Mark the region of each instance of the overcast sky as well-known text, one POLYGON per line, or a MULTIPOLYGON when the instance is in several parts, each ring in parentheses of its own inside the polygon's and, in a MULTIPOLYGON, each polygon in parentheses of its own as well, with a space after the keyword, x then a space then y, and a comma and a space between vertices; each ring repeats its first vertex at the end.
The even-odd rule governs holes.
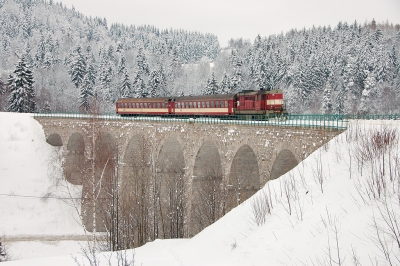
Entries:
POLYGON ((182 29, 214 34, 218 36, 221 46, 225 46, 230 38, 243 38, 253 41, 258 34, 264 37, 273 34, 284 33, 293 28, 300 29, 326 25, 336 26, 339 21, 352 23, 356 20, 360 23, 374 19, 378 22, 388 21, 394 24, 400 24, 400 0, 272 0, 144 0, 60 0, 63 4, 70 8, 74 6, 76 10, 88 16, 106 18, 109 24, 116 22, 128 25, 153 25, 160 29, 182 29))

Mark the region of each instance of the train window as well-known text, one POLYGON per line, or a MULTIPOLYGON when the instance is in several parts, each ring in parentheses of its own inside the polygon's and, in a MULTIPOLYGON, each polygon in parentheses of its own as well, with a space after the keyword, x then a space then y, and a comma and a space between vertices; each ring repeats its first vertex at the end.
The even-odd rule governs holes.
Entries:
POLYGON ((205 108, 206 104, 205 106, 205 102, 202 102, 202 108, 205 108))
POLYGON ((220 107, 223 108, 224 108, 224 102, 222 101, 220 101, 220 107))
POLYGON ((216 104, 215 107, 218 108, 219 108, 219 102, 217 101, 214 103, 216 104))
POLYGON ((228 101, 225 101, 225 107, 228 108, 228 101))
POLYGON ((197 102, 193 102, 193 108, 196 108, 197 104, 197 102))
POLYGON ((143 103, 140 103, 140 108, 143 108, 143 103))
POLYGON ((189 108, 192 108, 193 104, 192 102, 189 102, 189 108))
POLYGON ((210 104, 211 108, 214 108, 214 101, 211 101, 210 104))
POLYGON ((210 106, 210 102, 207 101, 206 103, 206 107, 209 108, 210 106))

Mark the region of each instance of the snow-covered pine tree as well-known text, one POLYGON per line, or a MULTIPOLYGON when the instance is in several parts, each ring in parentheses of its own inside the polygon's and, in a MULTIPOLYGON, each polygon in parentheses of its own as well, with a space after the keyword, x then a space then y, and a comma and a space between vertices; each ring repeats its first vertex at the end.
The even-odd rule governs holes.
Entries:
POLYGON ((236 50, 232 50, 230 60, 230 62, 233 68, 233 77, 232 75, 230 82, 233 93, 239 91, 243 89, 242 86, 243 77, 242 68, 243 63, 242 61, 237 54, 237 52, 236 50))
POLYGON ((332 103, 331 99, 332 95, 331 96, 332 90, 330 82, 327 82, 325 88, 323 92, 323 98, 321 112, 324 114, 328 114, 332 113, 332 103))
POLYGON ((103 100, 109 101, 113 102, 115 100, 115 96, 112 90, 113 88, 112 84, 112 80, 114 76, 114 71, 112 63, 110 62, 108 54, 105 52, 104 48, 100 48, 100 65, 98 71, 98 85, 97 87, 99 95, 96 96, 101 98, 103 100))
POLYGON ((149 72, 149 68, 147 62, 146 57, 143 51, 143 48, 140 48, 136 57, 136 62, 137 66, 136 69, 136 75, 134 79, 133 86, 134 93, 135 97, 147 97, 149 93, 148 92, 146 86, 146 81, 148 78, 149 72))
POLYGON ((203 95, 212 95, 217 94, 218 90, 218 86, 217 82, 215 78, 214 72, 212 72, 212 75, 210 79, 209 78, 206 86, 202 92, 203 95))
POLYGON ((52 112, 51 109, 50 103, 47 101, 46 100, 44 105, 43 112, 43 113, 47 113, 48 114, 52 112))
POLYGON ((42 33, 41 35, 38 43, 37 50, 35 57, 37 64, 37 66, 42 66, 45 57, 46 51, 46 44, 45 39, 42 33))
POLYGON ((162 66, 161 66, 156 70, 151 72, 149 79, 149 85, 148 83, 149 91, 149 96, 152 97, 158 97, 166 94, 166 77, 163 70, 162 66))
POLYGON ((96 85, 97 67, 96 60, 92 52, 92 50, 91 46, 87 46, 86 51, 86 62, 87 62, 86 66, 86 70, 85 77, 86 75, 91 84, 93 89, 93 97, 97 98, 96 89, 95 91, 96 85))
POLYGON ((124 98, 131 97, 133 96, 132 87, 132 83, 131 85, 130 79, 126 68, 121 75, 121 80, 119 88, 120 97, 124 98))
POLYGON ((74 84, 76 88, 79 88, 83 81, 86 71, 86 62, 85 58, 82 54, 81 47, 78 45, 71 56, 71 61, 69 65, 68 73, 70 74, 71 80, 74 84))
POLYGON ((221 82, 218 88, 218 93, 221 94, 229 94, 231 93, 231 89, 230 80, 226 72, 225 71, 221 82))
POLYGON ((147 97, 148 95, 146 84, 143 79, 141 75, 138 73, 137 73, 135 78, 133 84, 134 97, 137 98, 147 97))
POLYGON ((84 112, 88 112, 90 109, 90 103, 89 99, 94 96, 93 91, 93 85, 89 78, 88 74, 87 73, 84 77, 82 84, 80 86, 80 107, 79 105, 80 110, 84 112))
POLYGON ((8 106, 7 110, 11 112, 15 112, 30 113, 35 111, 36 107, 35 96, 35 92, 33 86, 34 81, 33 74, 31 67, 26 64, 25 61, 24 56, 22 56, 16 66, 16 68, 13 73, 15 74, 9 76, 9 83, 8 87, 10 94, 8 101, 8 106))

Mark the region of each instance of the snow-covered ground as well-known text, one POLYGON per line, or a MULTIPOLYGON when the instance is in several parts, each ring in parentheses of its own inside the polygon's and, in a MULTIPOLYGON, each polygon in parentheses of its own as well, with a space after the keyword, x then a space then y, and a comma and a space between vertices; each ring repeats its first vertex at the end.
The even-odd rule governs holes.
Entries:
MULTIPOLYGON (((276 180, 271 181, 251 198, 191 239, 157 240, 127 253, 128 259, 134 255, 135 265, 356 265, 400 265, 400 210, 399 206, 400 166, 400 150, 399 145, 400 121, 352 121, 348 130, 311 155, 290 172, 276 180)), ((81 245, 85 248, 85 243, 79 241, 84 234, 75 209, 59 198, 63 196, 54 190, 56 167, 53 160, 57 150, 46 143, 41 126, 28 114, 18 114, 0 113, 0 232, 10 256, 17 260, 4 263, 6 265, 77 265, 73 257, 83 264, 81 245), (31 238, 41 241, 16 241, 31 238), (44 198, 49 192, 53 192, 50 197, 44 198)), ((115 253, 99 253, 97 257, 101 265, 109 265, 109 261, 119 266, 115 253)))

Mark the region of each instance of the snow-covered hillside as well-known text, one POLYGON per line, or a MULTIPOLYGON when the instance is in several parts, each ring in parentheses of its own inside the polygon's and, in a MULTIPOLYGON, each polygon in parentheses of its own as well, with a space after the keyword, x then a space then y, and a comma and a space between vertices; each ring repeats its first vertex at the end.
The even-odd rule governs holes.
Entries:
MULTIPOLYGON (((7 247, 14 258, 28 258, 51 254, 65 254, 65 250, 58 251, 54 247, 57 242, 51 241, 58 239, 71 240, 82 239, 84 232, 80 225, 76 210, 70 206, 70 200, 65 200, 65 195, 55 189, 55 185, 60 174, 60 162, 56 160, 58 152, 57 148, 53 147, 46 143, 44 133, 40 124, 29 114, 0 113, 0 236, 4 243, 8 243, 7 247), (43 240, 43 242, 35 244, 12 240, 43 240), (20 245, 28 249, 21 249, 20 245), (42 245, 44 254, 42 252, 42 245)), ((76 250, 80 250, 78 244, 76 250)))
MULTIPOLYGON (((399 147, 400 121, 351 121, 349 130, 338 136, 306 159, 290 172, 276 180, 268 182, 265 187, 244 203, 191 239, 157 240, 127 253, 129 258, 134 253, 135 265, 353 265, 394 265, 400 263, 400 225, 399 191, 400 181, 400 151, 399 147)), ((51 198, 44 201, 41 197, 52 190, 54 166, 51 162, 57 150, 46 143, 41 127, 30 115, 0 113, 0 233, 8 237, 19 236, 83 235, 82 227, 75 220, 76 212, 62 200, 51 198)), ((8 262, 4 265, 77 265, 70 253, 75 253, 81 263, 77 242, 56 242, 45 252, 45 241, 40 244, 8 243, 10 255, 21 259, 35 257, 25 253, 34 246, 38 247, 41 258, 8 262), (65 255, 61 257, 45 258, 56 255, 65 255)), ((101 253, 97 255, 100 265, 109 265, 109 260, 118 266, 118 260, 109 253, 101 253)))

